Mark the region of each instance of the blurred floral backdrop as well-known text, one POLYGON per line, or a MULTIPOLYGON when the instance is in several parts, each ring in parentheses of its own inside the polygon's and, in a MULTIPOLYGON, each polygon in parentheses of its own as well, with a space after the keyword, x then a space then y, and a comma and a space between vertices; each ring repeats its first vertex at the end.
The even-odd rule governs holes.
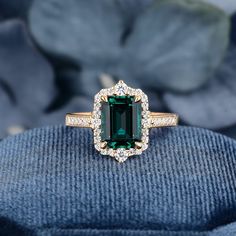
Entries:
POLYGON ((150 108, 155 111, 166 111, 175 112, 180 115, 181 124, 208 128, 236 138, 236 0, 204 0, 66 0, 10 0, 0 0, 0 138, 20 132, 30 128, 63 123, 65 112, 88 111, 92 109, 93 95, 103 87, 110 87, 119 79, 123 79, 128 85, 141 88, 148 94, 150 101, 150 108))

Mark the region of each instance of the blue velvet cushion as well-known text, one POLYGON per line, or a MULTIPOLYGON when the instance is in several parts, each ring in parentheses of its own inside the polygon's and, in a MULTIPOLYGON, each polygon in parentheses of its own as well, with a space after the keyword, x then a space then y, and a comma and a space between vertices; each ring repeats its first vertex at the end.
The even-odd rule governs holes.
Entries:
POLYGON ((87 129, 67 128, 63 126, 56 126, 31 130, 23 134, 8 138, 0 142, 0 232, 4 235, 119 235, 202 236, 236 236, 236 142, 229 138, 203 129, 182 127, 172 128, 153 129, 150 134, 150 147, 142 156, 132 157, 122 164, 109 157, 102 156, 93 149, 92 131, 87 129))

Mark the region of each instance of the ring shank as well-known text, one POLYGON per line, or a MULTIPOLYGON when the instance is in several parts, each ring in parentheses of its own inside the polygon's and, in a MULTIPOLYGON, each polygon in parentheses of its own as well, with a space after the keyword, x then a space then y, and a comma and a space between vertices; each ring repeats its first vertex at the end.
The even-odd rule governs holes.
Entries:
POLYGON ((76 127, 87 128, 92 128, 92 112, 82 112, 80 113, 67 113, 66 116, 65 122, 66 126, 76 127))
MULTIPOLYGON (((172 113, 151 112, 150 112, 150 117, 149 128, 167 127, 172 126, 176 126, 178 123, 178 117, 176 114, 172 113)), ((66 116, 66 121, 65 119, 66 126, 76 127, 87 128, 92 128, 93 126, 92 112, 82 112, 80 113, 68 113, 66 116)))
POLYGON ((168 113, 154 112, 150 112, 150 126, 149 128, 167 127, 173 126, 177 126, 178 122, 178 115, 177 115, 173 113, 168 113))

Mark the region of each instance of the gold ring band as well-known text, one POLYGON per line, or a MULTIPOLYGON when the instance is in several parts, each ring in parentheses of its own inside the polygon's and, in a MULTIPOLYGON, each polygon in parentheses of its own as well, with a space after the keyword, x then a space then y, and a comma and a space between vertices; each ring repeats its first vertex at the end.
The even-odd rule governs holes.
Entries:
POLYGON ((85 128, 92 128, 92 112, 83 112, 79 113, 70 113, 66 114, 66 118, 65 122, 66 126, 76 127, 85 128))
MULTIPOLYGON (((178 116, 175 114, 171 113, 151 112, 150 113, 150 117, 149 128, 155 128, 166 127, 177 126, 178 122, 178 116)), ((85 128, 93 128, 93 117, 92 112, 82 112, 80 113, 70 113, 66 114, 66 118, 65 122, 66 126, 76 127, 85 128)))

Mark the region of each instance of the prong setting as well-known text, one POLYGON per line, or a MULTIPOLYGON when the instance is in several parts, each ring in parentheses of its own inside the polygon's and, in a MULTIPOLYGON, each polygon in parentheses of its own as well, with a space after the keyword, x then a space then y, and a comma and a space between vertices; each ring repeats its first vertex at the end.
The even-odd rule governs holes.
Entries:
POLYGON ((101 149, 105 149, 107 145, 107 142, 105 141, 101 142, 100 145, 101 149))
POLYGON ((143 144, 141 143, 143 142, 135 142, 135 147, 138 147, 136 148, 141 149, 143 144))
POLYGON ((104 95, 102 97, 101 95, 101 100, 105 102, 109 101, 108 100, 108 97, 104 95))
POLYGON ((141 97, 142 96, 138 95, 136 96, 135 97, 135 102, 137 102, 141 101, 141 97))

